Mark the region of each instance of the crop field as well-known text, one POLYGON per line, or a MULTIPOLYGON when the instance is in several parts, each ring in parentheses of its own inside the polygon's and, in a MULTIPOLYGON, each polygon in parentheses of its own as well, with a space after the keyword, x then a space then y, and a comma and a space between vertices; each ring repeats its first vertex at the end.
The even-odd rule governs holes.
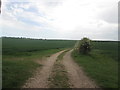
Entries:
MULTIPOLYGON (((24 84, 26 80, 32 76, 36 69, 36 68, 40 67, 41 69, 42 65, 43 64, 39 64, 36 62, 39 58, 39 60, 43 57, 49 58, 47 57, 49 57, 53 54, 58 52, 62 50, 69 49, 69 50, 75 47, 80 44, 78 42, 75 46, 76 41, 74 40, 49 40, 33 39, 17 38, 13 38, 5 37, 3 38, 2 39, 2 46, 3 44, 2 50, 3 54, 2 52, 2 68, 3 74, 2 76, 3 88, 6 87, 11 88, 15 87, 20 88, 24 84)), ((72 54, 73 59, 78 63, 78 65, 82 66, 87 76, 91 77, 97 84, 99 86, 103 88, 117 88, 118 86, 118 59, 119 55, 118 54, 118 50, 120 50, 118 42, 114 41, 92 41, 92 49, 90 53, 91 54, 85 55, 81 54, 76 50, 73 51, 72 54)), ((66 52, 58 56, 62 61, 63 58, 66 52)), ((56 77, 60 75, 55 74, 58 75, 52 78, 56 79, 52 82, 55 84, 58 82, 55 82, 57 78, 56 77)), ((67 76, 66 74, 66 78, 68 78, 67 76)), ((61 72, 61 71, 62 70, 58 71, 61 72)), ((64 81, 64 82, 68 83, 65 81, 64 81)))
POLYGON ((3 73, 2 80, 3 84, 2 85, 4 89, 5 87, 10 88, 15 87, 19 88, 23 85, 28 78, 31 77, 35 69, 42 66, 43 65, 41 65, 37 63, 36 62, 37 59, 41 59, 43 57, 49 57, 50 55, 59 51, 66 48, 72 48, 74 45, 76 41, 64 40, 41 40, 33 39, 15 38, 10 38, 6 37, 8 38, 2 38, 2 54, 3 58, 2 63, 2 69, 3 73))
POLYGON ((2 47, 3 45, 2 49, 3 55, 16 55, 14 56, 19 55, 17 56, 25 54, 26 55, 28 54, 29 56, 30 52, 41 51, 51 49, 56 49, 65 48, 69 48, 73 47, 76 41, 68 40, 41 40, 33 39, 17 38, 4 38, 6 37, 2 38, 2 47), (29 55, 28 53, 29 51, 29 55))
POLYGON ((118 86, 118 49, 120 49, 117 40, 116 42, 110 41, 112 42, 108 41, 93 41, 92 44, 92 50, 90 54, 88 55, 83 55, 78 53, 78 51, 74 51, 72 54, 73 57, 78 64, 84 68, 84 70, 87 74, 89 76, 97 82, 100 87, 105 88, 117 88, 118 86))
POLYGON ((91 43, 94 44, 92 46, 94 51, 95 49, 97 52, 97 50, 102 52, 100 53, 108 56, 114 59, 114 60, 118 60, 118 55, 119 57, 118 52, 119 50, 120 52, 120 44, 117 44, 120 42, 114 41, 109 42, 111 41, 105 41, 101 42, 95 42, 91 43))

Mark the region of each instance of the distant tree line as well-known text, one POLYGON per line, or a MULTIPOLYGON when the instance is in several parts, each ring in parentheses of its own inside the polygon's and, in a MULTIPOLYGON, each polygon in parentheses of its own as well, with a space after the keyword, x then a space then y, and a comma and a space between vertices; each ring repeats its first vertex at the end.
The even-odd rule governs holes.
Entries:
POLYGON ((25 39, 38 40, 46 40, 48 39, 44 39, 40 38, 42 39, 33 38, 21 37, 8 37, 4 36, 1 38, 6 38, 19 39, 25 39))

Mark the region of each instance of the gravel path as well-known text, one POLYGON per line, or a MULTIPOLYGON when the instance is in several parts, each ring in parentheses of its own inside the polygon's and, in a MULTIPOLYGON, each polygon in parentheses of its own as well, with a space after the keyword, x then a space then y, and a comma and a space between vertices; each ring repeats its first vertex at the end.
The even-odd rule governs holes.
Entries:
POLYGON ((86 75, 80 66, 79 66, 75 63, 71 57, 71 54, 72 50, 71 50, 67 52, 63 58, 63 64, 65 67, 68 73, 69 81, 71 85, 71 88, 98 88, 98 87, 94 82, 93 80, 92 80, 88 77, 86 75))
MULTIPOLYGON (((65 67, 66 71, 67 71, 68 75, 67 75, 69 79, 70 88, 99 88, 92 79, 89 78, 82 69, 82 67, 78 66, 78 64, 74 62, 74 61, 71 56, 71 54, 72 50, 71 50, 67 52, 66 53, 63 57, 62 63, 65 67)), ((51 74, 53 66, 54 66, 55 61, 56 61, 58 56, 63 52, 66 50, 64 50, 59 52, 55 54, 54 54, 47 58, 47 60, 39 60, 38 63, 41 64, 41 61, 43 65, 41 69, 41 67, 37 69, 35 75, 34 73, 33 77, 28 79, 25 84, 22 88, 49 88, 49 82, 48 80, 51 74)))
MULTIPOLYGON (((36 72, 32 78, 29 78, 23 87, 24 88, 49 88, 48 84, 48 80, 50 73, 51 75, 52 68, 54 64, 54 63, 56 60, 58 55, 59 55, 65 50, 61 51, 57 53, 52 55, 48 58, 46 59, 48 60, 44 60, 44 62, 42 68, 38 68, 36 71, 36 72)), ((38 64, 40 62, 39 60, 38 64)))

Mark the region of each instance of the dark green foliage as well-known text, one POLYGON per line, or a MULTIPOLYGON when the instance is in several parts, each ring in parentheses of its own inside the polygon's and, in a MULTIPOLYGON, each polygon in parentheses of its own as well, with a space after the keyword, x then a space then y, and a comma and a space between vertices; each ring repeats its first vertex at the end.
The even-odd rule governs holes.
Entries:
POLYGON ((80 40, 79 52, 83 54, 88 54, 91 50, 91 44, 90 39, 86 38, 82 38, 84 39, 80 40))

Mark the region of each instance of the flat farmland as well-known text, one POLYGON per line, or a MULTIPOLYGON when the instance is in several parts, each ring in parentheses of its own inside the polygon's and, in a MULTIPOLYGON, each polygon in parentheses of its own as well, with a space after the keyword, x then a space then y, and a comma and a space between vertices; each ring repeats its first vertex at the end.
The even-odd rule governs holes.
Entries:
POLYGON ((25 55, 29 54, 28 55, 31 53, 29 52, 42 51, 52 49, 58 49, 65 48, 69 48, 73 47, 76 41, 70 40, 45 40, 45 39, 43 40, 39 39, 41 40, 36 39, 32 39, 18 38, 10 38, 6 37, 8 38, 2 38, 2 47, 3 45, 2 49, 3 55, 12 55, 17 56, 26 54, 25 55))
POLYGON ((43 57, 45 58, 49 58, 51 54, 53 54, 67 48, 73 48, 76 41, 68 40, 43 40, 33 39, 17 38, 13 38, 5 37, 7 38, 2 38, 2 71, 3 72, 2 79, 3 85, 2 83, 3 88, 7 87, 8 88, 19 88, 25 83, 27 79, 31 77, 37 68, 41 68, 43 65, 38 63, 37 61, 41 61, 43 57))
POLYGON ((6 37, 8 38, 2 38, 2 46, 3 44, 2 51, 2 57, 3 55, 2 66, 3 64, 2 70, 3 74, 2 78, 3 84, 3 88, 7 87, 10 88, 21 88, 25 87, 38 88, 46 87, 49 88, 49 84, 52 88, 56 87, 63 88, 63 87, 72 88, 96 88, 94 87, 103 88, 117 88, 118 86, 118 56, 119 58, 118 52, 120 49, 119 42, 115 41, 92 41, 91 46, 93 47, 92 48, 91 52, 87 55, 83 55, 78 52, 79 51, 72 49, 75 47, 79 46, 79 43, 74 40, 52 40, 38 39, 18 38, 12 38, 6 37), (35 78, 30 81, 29 81, 31 77, 35 78), (36 72, 41 74, 35 74, 36 72), (48 80, 51 83, 47 83, 48 80), (41 62, 46 62, 45 64, 41 62), (84 78, 88 78, 89 79, 84 79, 84 78), (76 82, 78 83, 73 83, 76 82))

